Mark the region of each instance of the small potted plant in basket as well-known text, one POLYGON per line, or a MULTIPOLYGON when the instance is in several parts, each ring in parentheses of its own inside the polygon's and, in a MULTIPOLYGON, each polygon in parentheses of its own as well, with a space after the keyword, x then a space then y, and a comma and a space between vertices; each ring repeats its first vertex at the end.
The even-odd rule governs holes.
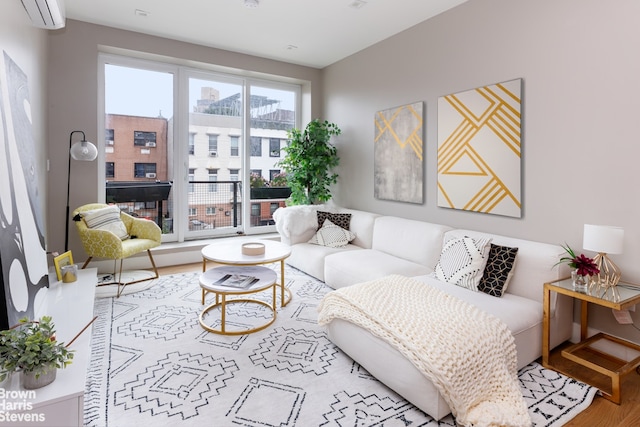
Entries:
POLYGON ((20 371, 22 386, 26 389, 33 389, 42 387, 54 381, 56 376, 57 368, 63 368, 71 364, 73 357, 73 351, 68 349, 64 344, 56 341, 55 329, 50 316, 44 316, 38 321, 31 321, 26 318, 20 319, 19 323, 11 328, 0 332, 0 382, 4 381, 10 373, 20 371))
POLYGON ((565 244, 563 247, 568 256, 563 256, 556 265, 563 263, 567 263, 570 268, 574 287, 574 289, 581 291, 586 291, 588 283, 587 282, 586 276, 593 276, 599 274, 599 270, 597 265, 593 259, 585 256, 584 254, 576 255, 574 250, 570 246, 565 244))

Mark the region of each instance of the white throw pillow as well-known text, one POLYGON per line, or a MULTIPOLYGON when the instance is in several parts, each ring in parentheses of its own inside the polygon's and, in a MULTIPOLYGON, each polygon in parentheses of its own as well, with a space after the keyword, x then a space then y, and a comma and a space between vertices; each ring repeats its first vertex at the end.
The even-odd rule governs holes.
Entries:
POLYGON ((314 244, 330 247, 341 247, 345 246, 356 237, 355 233, 338 226, 331 222, 330 220, 326 219, 323 224, 323 225, 308 242, 314 244))
POLYGON ((116 206, 109 206, 104 208, 83 212, 81 215, 85 222, 88 228, 105 230, 113 233, 122 240, 129 238, 129 235, 125 225, 120 218, 120 209, 116 206))
POLYGON ((448 240, 444 245, 441 252, 440 259, 435 267, 434 274, 437 279, 441 281, 457 285, 473 291, 478 291, 478 284, 482 276, 487 261, 491 238, 479 239, 475 239, 467 237, 448 240))

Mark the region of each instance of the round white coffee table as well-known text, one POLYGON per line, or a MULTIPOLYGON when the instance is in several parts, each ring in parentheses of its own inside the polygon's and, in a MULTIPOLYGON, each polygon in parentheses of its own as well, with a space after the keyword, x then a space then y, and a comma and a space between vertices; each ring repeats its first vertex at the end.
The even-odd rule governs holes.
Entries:
POLYGON ((199 317, 199 323, 206 331, 224 335, 238 335, 247 334, 259 331, 267 327, 276 320, 276 285, 277 275, 275 271, 269 268, 260 266, 218 266, 202 273, 199 280, 203 293, 203 305, 204 303, 204 293, 209 292, 215 293, 215 302, 204 308, 199 317), (259 326, 245 330, 235 331, 228 331, 226 327, 226 306, 233 303, 244 303, 257 304, 269 308, 272 315, 268 322, 259 326), (249 298, 236 298, 227 300, 227 296, 238 296, 254 294, 264 291, 270 288, 273 289, 271 305, 263 301, 249 298), (214 328, 205 322, 204 317, 207 313, 220 305, 221 314, 220 329, 214 328))
MULTIPOLYGON (((203 263, 203 272, 205 272, 207 261, 211 261, 219 264, 241 266, 255 266, 265 264, 280 262, 280 277, 281 299, 281 306, 283 307, 287 305, 292 298, 290 290, 285 287, 285 277, 284 273, 285 267, 285 259, 290 256, 291 252, 290 246, 277 241, 267 240, 254 240, 265 245, 265 250, 264 254, 258 255, 246 255, 242 253, 242 244, 249 242, 246 240, 234 242, 226 242, 214 243, 206 246, 202 249, 203 263)), ((202 298, 204 303, 204 299, 205 291, 203 290, 202 298)))

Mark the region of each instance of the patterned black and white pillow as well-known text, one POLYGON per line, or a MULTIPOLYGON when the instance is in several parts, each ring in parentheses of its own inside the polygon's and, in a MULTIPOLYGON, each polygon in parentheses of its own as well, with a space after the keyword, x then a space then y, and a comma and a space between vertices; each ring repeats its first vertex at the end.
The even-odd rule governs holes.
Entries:
POLYGON ((338 226, 346 230, 350 230, 350 225, 351 213, 334 213, 322 211, 317 211, 318 229, 319 230, 327 219, 331 221, 333 224, 338 226))
POLYGON ((511 278, 518 250, 518 248, 515 248, 491 244, 488 258, 483 275, 478 285, 478 290, 493 296, 501 297, 507 289, 508 283, 511 278))
POLYGON ((468 237, 451 239, 444 244, 441 253, 440 258, 435 268, 434 273, 435 277, 441 281, 457 285, 473 291, 478 291, 478 284, 482 276, 487 261, 489 245, 492 239, 491 238, 475 239, 468 237))
POLYGON ((322 227, 317 232, 308 242, 313 244, 330 247, 341 247, 345 246, 356 237, 355 233, 338 226, 329 220, 327 218, 324 222, 322 227))

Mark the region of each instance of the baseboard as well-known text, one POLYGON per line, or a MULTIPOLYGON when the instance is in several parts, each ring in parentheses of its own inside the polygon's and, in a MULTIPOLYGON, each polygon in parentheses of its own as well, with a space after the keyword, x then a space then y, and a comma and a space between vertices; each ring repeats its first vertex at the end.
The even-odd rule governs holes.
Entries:
MULTIPOLYGON (((160 246, 151 250, 155 262, 157 267, 164 267, 195 263, 202 262, 201 250, 206 246, 213 243, 233 240, 239 242, 257 240, 280 240, 278 233, 267 234, 247 236, 247 235, 188 241, 179 243, 175 242, 170 242, 164 243, 160 246)), ((124 259, 123 270, 130 270, 149 269, 152 267, 146 251, 124 259)), ((92 260, 89 266, 97 268, 99 273, 110 273, 114 271, 114 260, 92 260)))

